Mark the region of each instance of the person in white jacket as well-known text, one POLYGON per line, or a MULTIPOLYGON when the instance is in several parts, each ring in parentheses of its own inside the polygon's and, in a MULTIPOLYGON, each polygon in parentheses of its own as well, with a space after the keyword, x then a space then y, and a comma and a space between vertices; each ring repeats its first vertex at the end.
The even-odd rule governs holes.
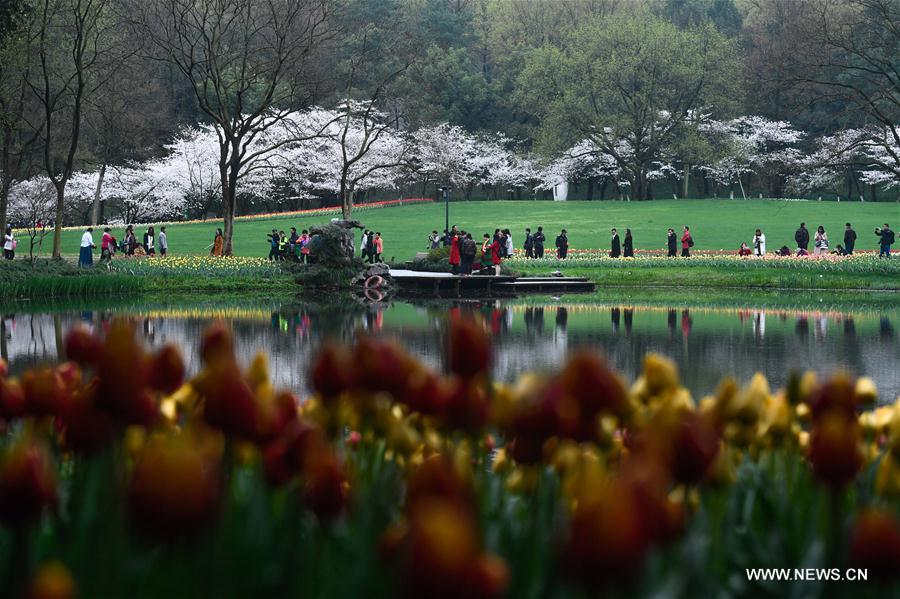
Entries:
POLYGON ((5 233, 4 243, 3 247, 4 253, 4 258, 8 260, 14 259, 16 243, 11 226, 7 226, 5 233))
POLYGON ((755 236, 754 235, 752 246, 754 251, 754 255, 760 257, 766 255, 766 240, 765 236, 760 229, 756 229, 755 236))

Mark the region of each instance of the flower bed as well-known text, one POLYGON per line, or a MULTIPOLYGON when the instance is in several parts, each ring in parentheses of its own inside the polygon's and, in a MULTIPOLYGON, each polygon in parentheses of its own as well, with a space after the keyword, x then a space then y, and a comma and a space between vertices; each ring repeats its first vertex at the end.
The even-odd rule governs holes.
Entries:
MULTIPOLYGON (((896 584, 900 569, 900 402, 881 406, 870 379, 794 377, 784 390, 772 390, 762 373, 743 385, 728 379, 710 397, 696 398, 682 384, 672 362, 648 354, 641 377, 626 383, 595 354, 577 353, 550 376, 526 375, 510 386, 490 380, 491 341, 473 318, 450 321, 445 372, 434 372, 391 342, 362 337, 354 346, 324 346, 310 369, 314 392, 306 401, 272 387, 264 354, 244 372, 238 367, 230 332, 220 324, 205 332, 201 344, 203 371, 187 381, 178 348, 168 346, 147 354, 128 322, 112 322, 103 338, 78 328, 65 338, 66 364, 0 378, 0 412, 6 433, 0 441, 0 557, 8 596, 175 596, 430 596, 434 597, 567 596, 581 592, 637 596, 785 593, 790 583, 757 583, 745 577, 746 568, 863 568, 870 583, 896 584)), ((813 585, 805 595, 820 595, 826 588, 813 585)), ((836 583, 830 594, 850 591, 836 583)))

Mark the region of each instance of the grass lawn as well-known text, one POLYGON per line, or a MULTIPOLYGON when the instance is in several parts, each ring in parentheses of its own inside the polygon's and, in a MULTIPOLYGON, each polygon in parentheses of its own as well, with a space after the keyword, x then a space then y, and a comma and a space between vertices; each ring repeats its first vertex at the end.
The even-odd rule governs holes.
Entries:
MULTIPOLYGON (((479 236, 496 228, 509 228, 513 231, 515 247, 521 247, 525 227, 543 226, 551 249, 560 228, 568 229, 571 248, 609 248, 609 228, 617 227, 623 235, 626 226, 633 230, 636 249, 661 249, 665 244, 666 227, 674 227, 678 232, 683 224, 690 225, 698 250, 736 250, 742 241, 751 242, 755 228, 763 228, 770 251, 783 245, 794 246, 793 234, 800 221, 805 221, 810 229, 822 224, 828 232, 832 247, 843 242, 844 222, 851 221, 859 236, 857 249, 874 249, 878 246, 873 228, 888 221, 895 229, 900 228, 900 203, 823 202, 799 202, 764 200, 655 200, 643 202, 599 201, 560 202, 534 201, 450 202, 450 222, 479 236)), ((436 203, 394 207, 360 212, 358 218, 368 227, 380 231, 385 241, 384 259, 406 260, 425 249, 427 236, 432 229, 443 230, 445 205, 436 203)), ((274 227, 288 231, 291 226, 301 229, 330 220, 327 216, 304 217, 276 217, 237 221, 235 230, 234 253, 240 256, 266 256, 269 250, 265 235, 274 227)), ((215 231, 222 221, 204 223, 178 224, 168 226, 170 251, 174 254, 207 254, 215 231)), ((79 230, 64 231, 63 247, 66 254, 76 254, 81 234, 79 230)), ((122 228, 113 232, 121 239, 122 228)))

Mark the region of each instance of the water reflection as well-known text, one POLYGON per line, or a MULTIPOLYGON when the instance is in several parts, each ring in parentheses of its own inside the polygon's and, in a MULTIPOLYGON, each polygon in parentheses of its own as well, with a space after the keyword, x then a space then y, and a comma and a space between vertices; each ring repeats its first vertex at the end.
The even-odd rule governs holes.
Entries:
MULTIPOLYGON (((201 331, 215 318, 225 318, 234 329, 238 353, 246 363, 258 350, 269 353, 273 374, 279 384, 299 391, 306 388, 306 372, 322 339, 332 336, 349 341, 361 332, 395 337, 431 365, 439 368, 447 319, 472 317, 482 322, 492 337, 496 355, 495 372, 499 379, 511 380, 526 370, 556 370, 573 348, 595 348, 607 354, 612 364, 630 379, 637 375, 646 352, 657 352, 671 357, 679 365, 685 384, 697 394, 712 392, 723 377, 731 375, 745 381, 758 371, 765 372, 774 385, 784 385, 791 370, 811 368, 823 373, 841 370, 873 376, 886 401, 900 395, 900 369, 896 368, 899 344, 894 333, 900 310, 845 312, 838 311, 695 308, 620 305, 601 302, 548 302, 543 304, 496 301, 459 301, 416 304, 400 303, 374 308, 348 304, 333 306, 296 305, 271 307, 240 306, 207 312, 170 309, 123 311, 138 321, 141 339, 152 348, 171 342, 181 347, 192 371, 197 368, 197 344, 201 331)), ((8 313, 0 320, 0 353, 14 373, 34 365, 61 360, 63 332, 80 322, 95 330, 104 330, 122 310, 101 310, 44 314, 8 313)))

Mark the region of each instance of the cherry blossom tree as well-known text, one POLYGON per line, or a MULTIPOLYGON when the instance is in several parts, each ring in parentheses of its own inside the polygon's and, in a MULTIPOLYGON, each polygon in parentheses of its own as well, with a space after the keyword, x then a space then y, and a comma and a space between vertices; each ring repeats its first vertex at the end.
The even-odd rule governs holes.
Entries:
POLYGON ((56 201, 57 195, 54 183, 47 176, 38 176, 27 180, 16 182, 10 187, 9 196, 9 220, 26 230, 29 240, 29 260, 34 263, 36 246, 40 256, 44 238, 53 230, 47 227, 56 212, 56 201))

